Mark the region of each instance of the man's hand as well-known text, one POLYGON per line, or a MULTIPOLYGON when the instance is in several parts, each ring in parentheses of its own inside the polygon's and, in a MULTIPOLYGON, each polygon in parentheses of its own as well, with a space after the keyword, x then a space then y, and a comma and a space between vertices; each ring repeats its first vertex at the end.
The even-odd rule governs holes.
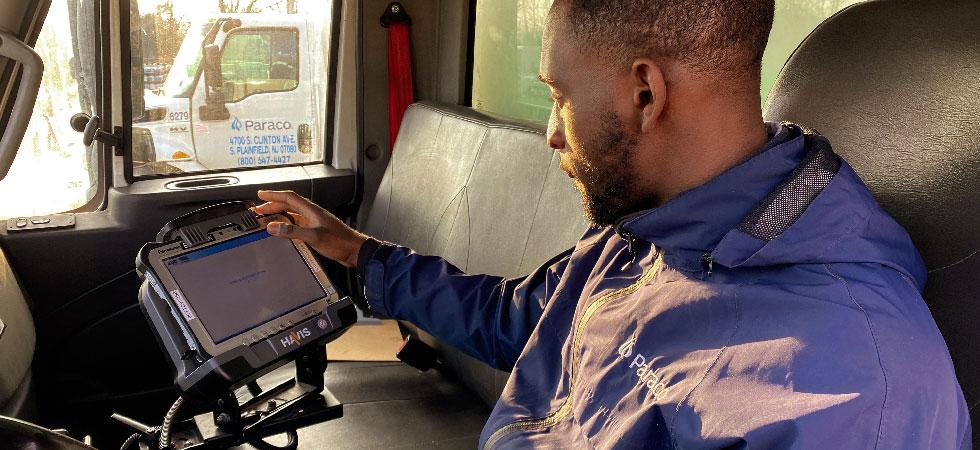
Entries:
POLYGON ((270 234, 279 237, 302 240, 319 253, 348 267, 356 267, 360 247, 369 237, 349 227, 334 215, 292 191, 273 191, 259 190, 258 197, 267 202, 254 208, 256 212, 263 215, 282 213, 287 213, 296 225, 283 222, 272 222, 267 225, 267 229, 270 234))

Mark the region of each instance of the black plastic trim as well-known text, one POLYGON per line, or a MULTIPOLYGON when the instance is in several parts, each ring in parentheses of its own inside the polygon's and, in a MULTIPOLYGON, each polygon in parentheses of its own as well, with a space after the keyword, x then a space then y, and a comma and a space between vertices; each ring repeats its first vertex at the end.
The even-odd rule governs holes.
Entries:
POLYGON ((208 188, 237 184, 238 180, 237 178, 228 176, 220 176, 218 177, 210 177, 193 179, 177 180, 166 184, 164 188, 172 190, 182 190, 208 188))
POLYGON ((469 0, 467 48, 466 57, 466 68, 464 82, 464 98, 462 104, 463 106, 472 107, 474 66, 475 60, 475 44, 476 22, 477 0, 469 0))
POLYGON ((336 110, 336 101, 338 94, 337 82, 339 75, 338 65, 339 61, 340 41, 342 22, 342 14, 345 1, 341 0, 334 0, 334 5, 332 12, 330 55, 331 63, 329 67, 326 100, 326 119, 324 125, 324 137, 321 147, 323 158, 323 164, 332 166, 334 158, 334 146, 336 110))
POLYGON ((365 145, 364 90, 364 54, 364 39, 363 0, 357 0, 356 17, 356 42, 355 47, 356 69, 356 104, 357 152, 356 157, 357 163, 355 179, 355 187, 354 196, 350 206, 351 211, 350 218, 351 225, 356 227, 359 210, 363 202, 365 186, 365 145))
MULTIPOLYGON (((121 47, 121 59, 120 63, 122 78, 121 83, 123 144, 122 149, 116 149, 122 151, 124 176, 127 183, 131 183, 136 180, 133 177, 132 145, 133 141, 132 134, 132 79, 132 52, 130 46, 131 26, 131 4, 129 0, 118 0, 121 47)), ((108 119, 111 123, 111 113, 108 119)))

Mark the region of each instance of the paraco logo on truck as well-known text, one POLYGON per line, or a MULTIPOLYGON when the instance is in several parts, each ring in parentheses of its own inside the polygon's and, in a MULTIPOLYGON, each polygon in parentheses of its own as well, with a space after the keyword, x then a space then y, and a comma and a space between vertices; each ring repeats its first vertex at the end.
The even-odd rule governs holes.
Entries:
POLYGON ((289 130, 293 128, 291 121, 279 120, 256 121, 250 120, 241 121, 238 117, 234 117, 231 123, 231 128, 236 131, 240 131, 243 129, 249 131, 283 130, 289 130))

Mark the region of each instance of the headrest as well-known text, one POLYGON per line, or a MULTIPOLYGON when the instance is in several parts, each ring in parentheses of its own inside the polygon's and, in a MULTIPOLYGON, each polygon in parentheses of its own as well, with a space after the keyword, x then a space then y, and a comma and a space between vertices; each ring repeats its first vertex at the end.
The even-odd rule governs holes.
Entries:
POLYGON ((980 313, 980 1, 917 2, 880 0, 851 6, 823 23, 800 45, 783 69, 773 89, 765 111, 766 120, 787 120, 814 128, 829 139, 835 150, 860 173, 881 204, 910 232, 930 271, 925 297, 947 341, 970 407, 980 398, 980 364, 980 328, 975 319, 980 313))

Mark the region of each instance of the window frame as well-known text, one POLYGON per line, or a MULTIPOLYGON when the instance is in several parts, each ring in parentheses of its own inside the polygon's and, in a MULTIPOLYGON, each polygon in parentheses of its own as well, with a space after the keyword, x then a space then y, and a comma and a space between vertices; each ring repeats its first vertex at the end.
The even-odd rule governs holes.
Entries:
MULTIPOLYGON (((109 33, 107 31, 111 26, 108 12, 110 7, 110 0, 93 1, 94 13, 98 19, 95 24, 95 32, 97 36, 95 52, 99 55, 99 62, 94 69, 96 84, 96 112, 105 124, 112 125, 110 112, 113 104, 111 77, 106 75, 104 68, 111 68, 111 52, 104 50, 111 48, 109 33)), ((98 169, 98 176, 99 184, 96 188, 94 197, 86 204, 74 210, 68 211, 69 213, 103 211, 108 207, 108 190, 112 183, 112 160, 109 156, 109 147, 100 141, 95 141, 98 169)))
MULTIPOLYGON (((330 42, 324 44, 329 48, 329 58, 327 70, 328 78, 323 125, 322 160, 306 162, 272 165, 263 168, 249 167, 238 167, 168 174, 152 174, 135 176, 132 151, 133 147, 133 115, 131 98, 132 94, 132 64, 132 44, 130 40, 130 22, 131 12, 129 0, 113 0, 118 2, 120 14, 119 27, 121 57, 120 64, 125 69, 121 71, 120 85, 122 99, 122 148, 117 148, 114 155, 123 157, 123 176, 126 183, 131 184, 146 180, 175 179, 192 176, 203 176, 288 167, 321 165, 332 166, 333 161, 334 123, 336 116, 337 81, 339 56, 339 44, 342 25, 341 21, 344 0, 328 0, 332 5, 330 21, 330 42)), ((198 66, 195 78, 195 85, 200 81, 203 71, 203 63, 198 66)), ((250 30, 262 28, 282 28, 257 26, 244 28, 250 30)), ((236 32, 232 29, 229 34, 236 32)))
POLYGON ((232 104, 240 102, 254 95, 258 95, 272 93, 292 92, 298 88, 301 82, 300 69, 302 65, 302 53, 300 47, 299 29, 295 27, 281 26, 283 27, 269 26, 259 26, 255 27, 240 27, 232 30, 227 33, 219 54, 218 60, 220 65, 224 56, 228 41, 237 34, 252 34, 255 32, 292 32, 295 36, 296 50, 296 60, 297 68, 295 80, 297 85, 290 89, 274 90, 266 90, 253 92, 233 101, 225 100, 224 104, 232 104))

